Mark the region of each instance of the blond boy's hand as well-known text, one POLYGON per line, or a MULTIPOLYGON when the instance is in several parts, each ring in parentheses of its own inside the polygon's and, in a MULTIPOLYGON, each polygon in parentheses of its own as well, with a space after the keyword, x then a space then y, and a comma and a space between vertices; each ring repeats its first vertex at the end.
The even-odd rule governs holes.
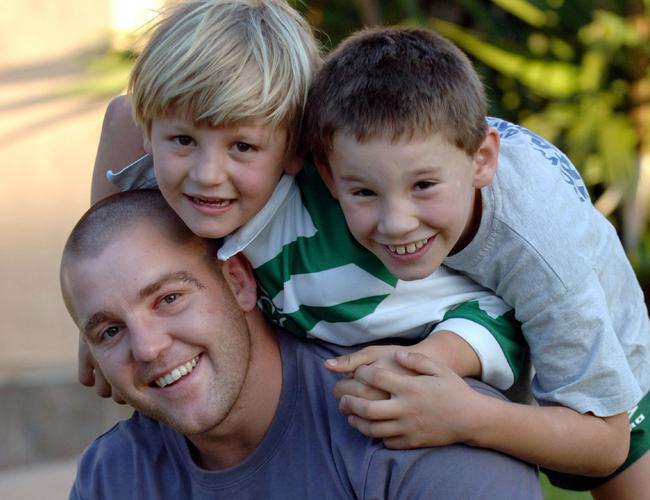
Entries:
POLYGON ((120 404, 125 404, 123 398, 113 390, 110 384, 104 376, 91 353, 85 340, 80 335, 78 350, 78 380, 82 385, 90 387, 94 386, 96 394, 101 397, 106 398, 112 397, 114 401, 120 404))
POLYGON ((339 392, 341 413, 348 415, 350 425, 369 437, 382 439, 388 448, 410 448, 426 446, 438 446, 469 441, 473 432, 472 425, 481 397, 450 369, 443 364, 434 361, 421 354, 408 352, 399 348, 396 352, 394 359, 404 373, 399 373, 373 365, 359 367, 355 372, 354 378, 360 383, 389 395, 390 399, 371 399, 365 397, 355 390, 339 392))

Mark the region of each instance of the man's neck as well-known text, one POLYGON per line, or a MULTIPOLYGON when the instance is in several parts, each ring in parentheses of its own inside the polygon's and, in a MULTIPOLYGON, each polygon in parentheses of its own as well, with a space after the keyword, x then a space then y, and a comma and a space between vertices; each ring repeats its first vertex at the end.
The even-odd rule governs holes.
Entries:
POLYGON ((250 325, 252 334, 251 359, 244 386, 236 404, 231 413, 215 429, 205 434, 186 437, 192 445, 192 454, 196 464, 205 469, 214 470, 235 466, 242 461, 256 449, 270 426, 279 402, 282 388, 282 362, 277 337, 263 317, 261 317, 262 325, 250 325))

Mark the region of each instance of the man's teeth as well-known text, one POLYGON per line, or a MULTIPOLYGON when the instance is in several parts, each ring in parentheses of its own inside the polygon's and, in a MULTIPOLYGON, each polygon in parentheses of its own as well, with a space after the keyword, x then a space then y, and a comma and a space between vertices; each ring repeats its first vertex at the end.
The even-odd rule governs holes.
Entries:
POLYGON ((198 361, 199 357, 198 355, 191 360, 175 368, 168 373, 155 380, 155 383, 161 388, 162 388, 176 381, 182 377, 192 372, 198 361))
POLYGON ((424 246, 428 242, 428 238, 414 242, 410 243, 406 245, 387 245, 390 251, 399 255, 402 255, 406 253, 410 254, 413 253, 424 246))

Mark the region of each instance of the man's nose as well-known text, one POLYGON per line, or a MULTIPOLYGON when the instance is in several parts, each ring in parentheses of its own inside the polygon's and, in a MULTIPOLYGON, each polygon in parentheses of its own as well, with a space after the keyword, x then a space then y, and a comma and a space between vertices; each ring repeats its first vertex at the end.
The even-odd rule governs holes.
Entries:
POLYGON ((168 348, 172 344, 172 339, 161 322, 154 320, 147 320, 143 318, 137 318, 132 320, 128 326, 129 330, 131 351, 134 359, 139 362, 150 362, 155 360, 161 352, 168 348))
POLYGON ((227 178, 227 166, 228 158, 226 153, 215 148, 204 152, 204 153, 198 156, 191 169, 190 174, 190 178, 197 183, 206 186, 217 185, 223 183, 227 178))
POLYGON ((380 233, 390 237, 396 238, 405 235, 414 230, 417 229, 419 222, 416 214, 408 200, 396 200, 393 199, 384 201, 381 205, 378 217, 378 222, 377 226, 380 233))

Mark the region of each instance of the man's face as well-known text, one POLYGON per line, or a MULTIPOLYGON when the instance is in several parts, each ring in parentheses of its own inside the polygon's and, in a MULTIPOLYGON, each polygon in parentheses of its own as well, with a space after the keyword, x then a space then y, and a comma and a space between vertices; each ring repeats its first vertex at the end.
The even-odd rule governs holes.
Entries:
POLYGON ((381 138, 358 142, 353 135, 336 132, 329 160, 330 171, 320 165, 320 170, 333 193, 340 203, 351 232, 360 243, 378 256, 391 273, 403 280, 422 279, 434 272, 452 251, 461 238, 465 238, 473 216, 475 192, 475 160, 437 134, 428 138, 396 142, 381 138))
POLYGON ((162 193, 169 204, 193 232, 201 237, 216 238, 230 234, 247 222, 263 207, 270 197, 286 165, 287 132, 286 128, 275 128, 258 120, 223 127, 196 126, 189 120, 179 117, 155 119, 152 124, 150 138, 156 178, 162 193))
POLYGON ((212 430, 233 413, 248 372, 251 340, 245 317, 216 264, 206 259, 206 250, 198 240, 184 245, 173 243, 150 224, 141 223, 125 229, 96 257, 87 258, 67 265, 63 274, 63 282, 78 325, 104 375, 121 396, 135 408, 187 435, 198 435, 212 430))

